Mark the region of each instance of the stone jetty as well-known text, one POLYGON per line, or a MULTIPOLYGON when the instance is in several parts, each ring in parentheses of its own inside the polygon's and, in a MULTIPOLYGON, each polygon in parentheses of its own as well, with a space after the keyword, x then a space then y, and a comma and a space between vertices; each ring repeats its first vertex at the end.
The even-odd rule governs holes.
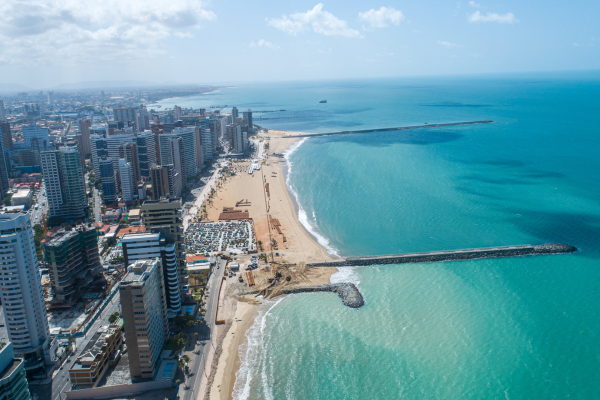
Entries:
POLYGON ((352 266, 362 266, 388 264, 417 263, 466 260, 474 259, 510 257, 529 255, 541 255, 571 253, 579 250, 575 247, 567 244, 557 243, 553 243, 534 246, 530 245, 512 246, 505 246, 482 248, 455 250, 415 253, 360 257, 351 257, 331 260, 308 262, 307 267, 329 267, 352 266))
POLYGON ((317 292, 333 292, 338 294, 345 306, 352 308, 361 308, 364 304, 364 300, 362 295, 356 286, 351 283, 338 283, 336 284, 331 284, 307 286, 285 288, 281 291, 286 294, 317 292))

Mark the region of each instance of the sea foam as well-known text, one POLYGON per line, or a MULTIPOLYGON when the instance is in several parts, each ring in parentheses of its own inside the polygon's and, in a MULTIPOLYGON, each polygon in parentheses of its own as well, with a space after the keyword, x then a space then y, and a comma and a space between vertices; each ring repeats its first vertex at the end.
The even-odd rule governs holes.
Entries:
POLYGON ((298 195, 291 184, 292 163, 289 157, 309 138, 303 138, 290 146, 283 154, 287 164, 288 173, 286 179, 286 184, 290 193, 293 195, 298 206, 298 218, 300 222, 304 227, 317 241, 331 255, 339 257, 339 251, 320 233, 316 224, 316 216, 312 222, 300 203, 298 195))

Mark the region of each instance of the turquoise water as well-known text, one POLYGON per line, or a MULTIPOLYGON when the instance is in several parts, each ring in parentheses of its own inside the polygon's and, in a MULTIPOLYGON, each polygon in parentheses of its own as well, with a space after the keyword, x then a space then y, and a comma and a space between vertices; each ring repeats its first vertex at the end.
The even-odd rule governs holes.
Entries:
POLYGON ((563 242, 577 246, 582 251, 568 255, 343 269, 334 279, 356 281, 367 303, 359 310, 346 309, 334 294, 295 295, 263 306, 242 350, 242 363, 233 397, 255 399, 589 399, 600 398, 600 97, 599 73, 496 77, 296 83, 240 86, 202 97, 173 100, 179 105, 237 104, 239 109, 286 109, 285 114, 299 118, 255 122, 264 127, 315 132, 484 119, 495 120, 493 124, 437 129, 307 139, 288 157, 292 167, 290 182, 310 226, 338 254, 349 256, 485 246, 563 242), (327 105, 316 104, 326 97, 327 105))

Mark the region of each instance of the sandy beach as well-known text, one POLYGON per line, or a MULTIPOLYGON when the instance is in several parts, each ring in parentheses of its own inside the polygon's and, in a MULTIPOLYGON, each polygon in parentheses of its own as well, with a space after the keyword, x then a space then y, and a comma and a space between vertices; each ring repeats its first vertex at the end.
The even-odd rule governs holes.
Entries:
MULTIPOLYGON (((324 284, 329 283, 331 275, 336 272, 337 268, 325 268, 311 269, 304 266, 306 261, 331 259, 331 257, 306 230, 299 221, 296 209, 286 185, 284 173, 285 160, 277 156, 265 156, 265 161, 261 161, 261 169, 250 176, 248 172, 251 162, 237 161, 230 162, 229 168, 236 171, 235 175, 218 182, 214 185, 216 192, 211 202, 205 203, 209 220, 217 221, 224 206, 248 211, 253 221, 256 239, 262 243, 262 249, 274 263, 274 267, 265 266, 252 272, 257 284, 250 289, 245 282, 239 284, 236 279, 228 279, 225 283, 226 298, 219 313, 220 317, 232 323, 219 328, 218 336, 221 336, 223 329, 228 329, 221 344, 222 348, 214 380, 209 393, 211 399, 231 399, 237 371, 240 365, 239 346, 244 342, 246 330, 251 327, 257 314, 257 305, 261 303, 254 298, 258 292, 271 297, 279 296, 281 287, 288 286, 324 284), (275 270, 286 278, 272 288, 267 288, 275 270), (254 295, 240 296, 249 291, 254 291, 254 295), (278 232, 274 225, 280 227, 278 232)), ((268 134, 260 134, 257 138, 270 146, 264 153, 281 154, 299 139, 285 137, 299 133, 268 130, 268 134)), ((242 267, 247 257, 238 258, 242 267)))

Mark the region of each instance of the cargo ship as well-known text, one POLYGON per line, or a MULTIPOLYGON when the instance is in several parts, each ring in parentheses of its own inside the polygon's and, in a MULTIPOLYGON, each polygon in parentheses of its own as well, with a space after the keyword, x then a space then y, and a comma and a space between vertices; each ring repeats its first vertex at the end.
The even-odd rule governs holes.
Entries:
POLYGON ((322 100, 318 103, 327 103, 327 100, 322 100))

